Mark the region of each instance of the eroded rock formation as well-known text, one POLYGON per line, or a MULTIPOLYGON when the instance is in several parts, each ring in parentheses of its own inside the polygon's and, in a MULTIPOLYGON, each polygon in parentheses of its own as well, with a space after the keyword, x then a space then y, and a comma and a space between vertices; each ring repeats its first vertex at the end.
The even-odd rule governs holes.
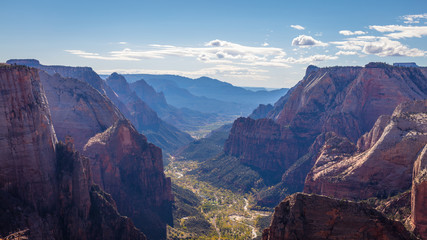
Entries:
POLYGON ((91 138, 84 148, 84 155, 91 157, 91 165, 94 182, 111 195, 117 203, 118 210, 122 214, 130 217, 138 228, 145 232, 150 239, 166 239, 166 223, 172 224, 172 205, 173 197, 171 191, 171 184, 170 179, 165 177, 163 170, 162 153, 161 149, 148 142, 145 136, 139 134, 129 121, 125 120, 119 120, 112 126, 105 131, 91 138))
POLYGON ((71 141, 65 144, 57 143, 45 95, 36 69, 20 66, 0 65, 0 89, 2 100, 0 104, 1 111, 0 118, 0 138, 2 142, 0 146, 0 214, 1 218, 0 235, 4 236, 20 229, 29 229, 29 239, 145 239, 144 235, 134 226, 131 220, 118 214, 114 201, 109 195, 95 187, 91 180, 89 161, 74 151, 74 147, 71 141))
POLYGON ((58 139, 64 141, 66 136, 71 136, 74 140, 77 150, 81 152, 88 140, 96 134, 104 131, 112 125, 118 120, 125 118, 113 103, 106 97, 87 83, 73 78, 64 78, 58 74, 50 75, 43 71, 40 71, 39 74, 45 90, 46 96, 48 100, 53 122, 58 139))
POLYGON ((304 191, 340 198, 353 199, 366 199, 370 197, 378 197, 382 198, 403 192, 410 188, 412 183, 412 166, 423 148, 427 143, 427 100, 402 103, 396 109, 391 117, 380 117, 372 130, 359 140, 358 150, 354 147, 347 147, 353 144, 343 137, 337 141, 327 141, 320 153, 313 168, 307 176, 304 191), (384 124, 388 118, 388 124, 384 124))
MULTIPOLYGON (((333 132, 340 136, 348 138, 353 144, 365 133, 370 130, 379 116, 384 115, 390 115, 398 104, 406 101, 426 99, 427 95, 427 83, 426 76, 417 68, 404 68, 372 63, 363 67, 338 67, 322 68, 308 67, 306 76, 284 97, 276 103, 274 108, 269 114, 271 122, 261 119, 255 121, 239 118, 234 124, 229 137, 224 148, 226 153, 241 159, 242 163, 258 168, 262 171, 276 170, 271 174, 281 175, 300 158, 307 153, 309 148, 321 133, 333 132), (264 156, 270 152, 269 157, 264 156)), ((275 179, 281 179, 277 175, 275 179)))
POLYGON ((323 239, 353 239, 355 240, 368 239, 376 240, 381 239, 388 240, 397 239, 414 239, 411 235, 400 222, 389 220, 380 213, 364 204, 334 199, 322 196, 297 193, 287 197, 275 208, 270 227, 264 230, 262 240, 312 239, 310 240, 323 239))
POLYGON ((414 164, 413 172, 413 176, 411 196, 411 218, 410 223, 413 230, 418 235, 423 239, 427 239, 427 145, 425 145, 414 164))

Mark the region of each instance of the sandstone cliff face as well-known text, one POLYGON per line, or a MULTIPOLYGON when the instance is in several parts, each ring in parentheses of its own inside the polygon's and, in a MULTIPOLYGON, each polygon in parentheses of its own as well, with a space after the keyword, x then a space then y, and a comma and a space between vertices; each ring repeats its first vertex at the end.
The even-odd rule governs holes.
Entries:
POLYGON ((305 142, 295 138, 295 133, 289 128, 276 123, 270 119, 263 119, 255 120, 248 118, 238 118, 234 123, 229 136, 224 146, 224 152, 233 156, 239 157, 241 162, 257 168, 261 172, 265 172, 272 180, 277 182, 284 170, 290 167, 293 162, 289 161, 283 161, 283 159, 295 159, 303 153, 298 150, 307 147, 305 142), (296 141, 291 141, 293 139, 296 141))
POLYGON ((55 180, 55 149, 56 139, 49 111, 47 100, 44 94, 37 71, 23 66, 17 67, 5 65, 0 67, 0 154, 0 189, 4 191, 10 192, 19 197, 36 209, 43 209, 52 206, 55 199, 56 188, 48 184, 55 180))
POLYGON ((59 66, 49 66, 40 64, 39 60, 31 59, 12 59, 7 61, 7 63, 12 64, 23 65, 36 68, 44 71, 51 75, 53 75, 57 73, 66 78, 74 78, 87 83, 97 90, 103 95, 107 96, 119 109, 126 117, 126 118, 131 119, 131 116, 128 110, 123 103, 119 100, 114 92, 99 76, 92 68, 88 67, 81 67, 59 66))
POLYGON ((353 202, 349 202, 316 195, 309 195, 297 193, 288 197, 275 208, 270 227, 264 230, 262 240, 306 239, 352 239, 356 240, 365 239, 381 239, 385 240, 400 239, 413 239, 410 234, 401 223, 390 220, 377 211, 370 208, 366 205, 353 202))
POLYGON ((354 143, 366 132, 370 130, 380 115, 390 115, 399 103, 411 100, 419 100, 427 98, 427 82, 426 77, 418 68, 407 68, 393 67, 388 65, 368 64, 365 68, 356 67, 309 68, 303 80, 292 89, 276 104, 274 109, 269 113, 269 117, 275 120, 275 124, 265 124, 265 120, 252 121, 240 119, 236 121, 224 148, 226 153, 240 158, 245 163, 263 170, 278 169, 283 173, 298 159, 303 156, 319 134, 329 132, 334 132, 339 135, 347 138, 354 143), (271 152, 269 159, 262 156, 267 152, 271 152), (283 108, 278 112, 279 107, 283 108))
POLYGON ((118 210, 122 214, 130 217, 138 228, 145 232, 150 239, 166 239, 166 223, 172 224, 172 205, 173 197, 171 191, 171 184, 170 179, 165 177, 163 170, 162 154, 161 149, 148 142, 144 135, 139 134, 129 121, 125 120, 120 120, 104 132, 97 135, 90 139, 84 149, 84 155, 91 157, 91 166, 93 174, 93 179, 101 188, 110 193, 117 203, 118 210))
POLYGON ((104 131, 112 125, 118 120, 125 118, 116 107, 109 99, 100 93, 87 83, 73 78, 64 78, 57 74, 52 76, 43 71, 39 71, 39 75, 45 89, 45 92, 48 100, 53 122, 58 139, 64 141, 66 136, 71 136, 74 140, 77 150, 81 152, 88 140, 96 134, 104 131))
POLYGON ((155 112, 142 100, 137 96, 135 92, 131 90, 129 85, 124 77, 116 73, 114 73, 108 77, 106 81, 117 94, 119 99, 124 103, 129 110, 133 120, 132 122, 138 130, 146 135, 150 142, 155 144, 168 152, 171 152, 192 141, 191 136, 186 133, 182 132, 173 126, 161 120, 155 112))
MULTIPOLYGON (((2 100, 0 105, 2 110, 0 116, 0 138, 2 142, 0 149, 0 196, 0 214, 1 218, 0 235, 6 235, 12 231, 28 228, 30 239, 145 239, 144 235, 135 228, 130 220, 119 215, 116 210, 114 201, 106 202, 106 198, 101 198, 97 196, 91 181, 89 163, 87 159, 74 152, 74 147, 71 142, 64 144, 56 144, 56 139, 46 99, 36 70, 21 66, 14 66, 2 65, 0 69, 0 89, 2 100)), ((98 194, 106 194, 98 190, 98 194)))
POLYGON ((413 176, 411 196, 411 216, 410 223, 413 229, 415 234, 419 235, 423 239, 427 239, 427 143, 421 152, 418 157, 414 164, 413 172, 413 176))
POLYGON ((323 147, 315 165, 307 176, 304 189, 305 192, 314 193, 348 199, 365 199, 371 197, 386 197, 410 189, 412 181, 412 166, 423 148, 427 142, 427 100, 404 103, 398 106, 391 117, 383 117, 379 118, 373 129, 359 140, 359 151, 342 146, 351 144, 347 139, 343 138, 339 141, 333 142, 328 141, 323 147), (389 119, 388 123, 384 128, 384 122, 389 119))

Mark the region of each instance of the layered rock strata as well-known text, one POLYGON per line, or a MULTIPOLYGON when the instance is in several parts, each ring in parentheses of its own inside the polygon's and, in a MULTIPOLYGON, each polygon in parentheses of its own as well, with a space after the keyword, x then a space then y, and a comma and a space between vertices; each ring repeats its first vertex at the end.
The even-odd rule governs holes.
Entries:
POLYGON ((145 232, 150 239, 166 239, 166 223, 172 224, 172 205, 173 197, 171 191, 171 183, 170 178, 166 178, 163 172, 162 152, 161 149, 148 142, 145 136, 139 134, 129 121, 125 120, 119 120, 104 132, 98 134, 89 140, 84 149, 83 153, 91 158, 91 165, 94 182, 98 184, 101 188, 110 193, 117 203, 118 210, 122 214, 130 217, 138 228, 145 232))
POLYGON ((313 193, 348 199, 366 199, 372 197, 384 198, 405 191, 411 187, 413 166, 421 151, 427 143, 427 100, 402 103, 396 109, 391 117, 380 117, 372 130, 363 136, 358 142, 358 147, 347 147, 353 145, 345 137, 335 141, 327 141, 306 179, 304 192, 313 193))
POLYGON ((74 147, 71 141, 65 144, 57 143, 46 98, 36 69, 20 66, 0 65, 0 72, 1 111, 0 118, 0 173, 0 216, 1 220, 0 235, 5 236, 9 233, 24 229, 29 229, 29 239, 145 239, 144 235, 134 226, 131 220, 118 214, 114 201, 109 195, 95 187, 91 180, 89 161, 74 151, 74 147))
POLYGON ((262 171, 272 171, 276 179, 305 154, 318 136, 323 133, 333 132, 340 136, 348 138, 352 143, 356 143, 359 137, 371 129, 378 117, 382 115, 390 115, 398 104, 406 101, 426 99, 427 95, 427 78, 419 68, 409 68, 395 67, 384 64, 371 63, 363 67, 338 67, 322 68, 308 67, 306 76, 285 96, 281 99, 269 113, 270 122, 264 119, 254 121, 240 118, 236 120, 224 148, 227 154, 240 158, 242 163, 258 168, 262 171))
POLYGON ((262 238, 264 240, 306 239, 352 239, 356 240, 367 239, 386 239, 390 240, 395 239, 414 239, 401 223, 387 219, 382 214, 366 205, 358 203, 329 198, 324 196, 310 195, 300 193, 296 193, 288 197, 277 206, 273 215, 270 227, 264 230, 262 238))

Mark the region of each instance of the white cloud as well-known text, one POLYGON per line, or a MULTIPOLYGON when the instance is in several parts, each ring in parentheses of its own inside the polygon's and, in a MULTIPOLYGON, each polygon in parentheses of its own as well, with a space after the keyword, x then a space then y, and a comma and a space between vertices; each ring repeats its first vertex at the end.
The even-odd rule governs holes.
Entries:
POLYGON ((291 57, 285 58, 278 58, 271 60, 274 62, 282 63, 297 64, 306 64, 316 62, 324 61, 329 60, 334 60, 339 58, 337 56, 323 55, 315 54, 317 55, 314 55, 306 57, 295 58, 291 57))
POLYGON ((129 44, 126 42, 120 42, 117 44, 124 45, 129 44))
POLYGON ((101 56, 101 55, 97 53, 93 53, 87 52, 80 50, 66 50, 64 51, 83 58, 93 59, 106 60, 123 60, 134 61, 139 60, 139 59, 126 56, 113 55, 109 56, 101 56))
POLYGON ((358 53, 354 51, 340 51, 335 54, 336 55, 355 55, 358 53))
POLYGON ((421 22, 420 21, 420 19, 427 19, 427 13, 423 13, 425 14, 408 15, 407 15, 400 17, 404 19, 404 23, 412 24, 417 23, 421 22))
POLYGON ((290 25, 290 27, 291 27, 298 30, 304 30, 305 28, 303 26, 299 25, 290 25))
POLYGON ((265 47, 270 45, 268 44, 270 43, 265 42, 261 45, 265 47))
POLYGON ((269 47, 265 43, 263 47, 255 47, 242 45, 226 41, 216 39, 205 43, 203 47, 181 47, 170 45, 162 45, 154 44, 150 45, 151 49, 139 51, 128 48, 109 52, 109 55, 103 56, 97 53, 90 53, 80 50, 65 50, 68 52, 84 58, 88 58, 106 60, 130 60, 137 61, 143 59, 163 59, 170 56, 181 57, 189 57, 205 63, 224 64, 232 64, 254 66, 289 67, 284 64, 272 63, 271 60, 275 57, 283 57, 287 54, 283 49, 279 48, 269 47))
POLYGON ((354 31, 354 32, 347 30, 343 30, 339 31, 339 34, 347 36, 356 35, 363 35, 367 33, 363 31, 354 31))
POLYGON ((415 37, 420 38, 427 34, 427 26, 412 26, 392 25, 388 25, 382 26, 373 25, 368 28, 378 31, 382 33, 386 33, 391 32, 385 36, 396 39, 406 38, 410 38, 415 37))
POLYGON ((313 38, 313 37, 305 35, 299 35, 299 36, 293 39, 292 42, 292 46, 306 47, 313 46, 325 46, 329 45, 313 38))
POLYGON ((403 44, 398 41, 392 40, 386 37, 364 36, 358 36, 360 37, 346 39, 346 41, 332 42, 330 43, 337 45, 337 48, 344 50, 354 50, 361 51, 366 54, 376 55, 381 57, 394 56, 401 56, 416 57, 425 56, 426 52, 422 50, 415 48, 410 48, 403 44))

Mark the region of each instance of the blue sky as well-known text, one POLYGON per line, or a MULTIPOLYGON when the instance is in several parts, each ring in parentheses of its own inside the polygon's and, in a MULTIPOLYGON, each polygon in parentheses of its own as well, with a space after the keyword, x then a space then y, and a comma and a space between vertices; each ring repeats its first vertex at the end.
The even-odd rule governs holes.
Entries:
POLYGON ((11 58, 37 58, 44 64, 56 64, 76 66, 91 66, 99 73, 105 74, 113 72, 130 73, 176 74, 191 77, 209 76, 241 86, 291 87, 303 77, 306 67, 310 64, 321 66, 350 65, 364 65, 372 60, 391 63, 412 61, 427 67, 427 0, 410 1, 363 1, 332 0, 316 1, 202 1, 161 1, 29 1, 2 1, 0 33, 0 61, 3 62, 11 58))

